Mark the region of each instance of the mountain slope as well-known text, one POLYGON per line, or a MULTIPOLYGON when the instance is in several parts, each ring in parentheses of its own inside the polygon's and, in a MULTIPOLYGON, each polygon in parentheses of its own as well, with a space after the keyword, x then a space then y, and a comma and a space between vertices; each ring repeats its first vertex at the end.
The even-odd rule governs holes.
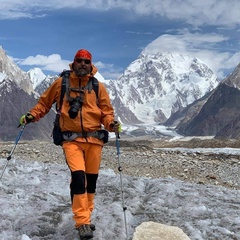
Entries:
MULTIPOLYGON (((59 72, 59 75, 47 75, 47 76, 42 72, 40 68, 35 68, 28 71, 28 74, 32 82, 35 92, 37 92, 40 96, 53 82, 53 81, 57 79, 58 78, 60 74, 59 72)), ((105 82, 104 78, 102 76, 98 71, 95 76, 99 81, 105 82)), ((108 82, 107 80, 106 82, 108 82)))
POLYGON ((163 123, 169 118, 171 114, 185 107, 214 89, 218 84, 217 78, 209 68, 203 63, 200 60, 179 54, 167 53, 160 53, 152 54, 142 53, 137 60, 130 64, 121 77, 116 81, 114 81, 115 90, 115 98, 117 96, 124 106, 127 106, 129 110, 133 113, 138 121, 146 123, 158 122, 163 123))
MULTIPOLYGON (((0 83, 0 109, 1 107, 0 116, 0 141, 13 141, 17 136, 20 129, 17 128, 21 115, 25 114, 37 101, 34 97, 34 95, 29 95, 23 90, 14 82, 9 79, 3 79, 0 83)), ((24 131, 24 134, 22 135, 22 139, 26 139, 30 140, 37 139, 50 139, 55 115, 54 111, 50 111, 49 116, 44 119, 42 119, 37 123, 32 124, 28 124, 24 131)))
MULTIPOLYGON (((19 124, 19 120, 22 115, 27 113, 34 105, 37 101, 35 92, 32 91, 33 87, 30 79, 26 73, 19 69, 17 65, 8 57, 6 55, 0 47, 0 102, 0 141, 13 141, 18 134, 19 130, 17 127, 19 124)), ((22 139, 50 139, 55 115, 54 111, 51 110, 44 119, 41 119, 38 123, 32 124, 28 124, 24 131, 22 139)))
POLYGON ((10 79, 15 82, 18 86, 28 93, 31 94, 33 91, 33 87, 30 79, 27 73, 21 70, 13 61, 10 57, 8 57, 2 47, 0 45, 0 73, 7 75, 9 79, 10 79))
POLYGON ((240 64, 235 68, 234 72, 221 82, 218 87, 214 90, 200 109, 201 110, 190 119, 186 114, 187 121, 183 121, 178 125, 176 129, 179 134, 195 136, 201 136, 210 135, 215 136, 218 138, 222 137, 225 138, 236 138, 240 137, 240 116, 239 112, 240 100, 240 64))

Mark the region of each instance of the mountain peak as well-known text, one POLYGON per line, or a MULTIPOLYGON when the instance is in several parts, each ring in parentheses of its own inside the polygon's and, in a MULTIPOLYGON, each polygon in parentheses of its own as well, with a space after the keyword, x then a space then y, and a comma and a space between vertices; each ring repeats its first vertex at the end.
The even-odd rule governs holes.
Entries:
POLYGON ((33 92, 33 87, 31 83, 30 79, 26 72, 22 71, 18 66, 18 65, 14 63, 13 59, 6 55, 6 54, 2 47, 0 49, 0 73, 4 74, 12 81, 13 81, 26 92, 29 93, 33 92))
POLYGON ((46 77, 46 76, 42 71, 40 68, 34 68, 30 70, 27 73, 30 78, 33 85, 34 90, 46 77))
POLYGON ((226 77, 223 81, 223 83, 225 83, 230 86, 237 88, 240 90, 240 64, 238 64, 238 65, 230 75, 226 77))
POLYGON ((185 107, 212 90, 218 85, 218 81, 212 70, 205 65, 202 61, 196 58, 192 58, 186 54, 186 56, 179 53, 172 53, 168 52, 164 53, 159 52, 155 53, 144 51, 140 54, 138 59, 131 63, 120 78, 116 82, 116 89, 118 89, 118 94, 123 104, 128 107, 141 122, 149 123, 158 122, 164 122, 173 113, 185 107))

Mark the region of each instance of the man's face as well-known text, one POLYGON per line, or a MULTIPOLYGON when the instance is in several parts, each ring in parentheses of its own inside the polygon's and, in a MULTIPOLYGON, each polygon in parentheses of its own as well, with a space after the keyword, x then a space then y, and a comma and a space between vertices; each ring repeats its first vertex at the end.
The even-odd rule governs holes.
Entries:
POLYGON ((90 73, 91 71, 91 61, 88 59, 80 58, 76 58, 74 61, 74 65, 73 69, 76 75, 79 76, 84 76, 90 73))

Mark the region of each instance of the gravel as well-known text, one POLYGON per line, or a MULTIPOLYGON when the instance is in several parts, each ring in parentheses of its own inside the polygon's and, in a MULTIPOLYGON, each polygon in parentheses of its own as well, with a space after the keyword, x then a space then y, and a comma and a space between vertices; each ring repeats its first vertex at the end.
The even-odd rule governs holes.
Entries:
MULTIPOLYGON (((192 183, 209 185, 207 184, 222 186, 233 189, 240 189, 240 156, 231 154, 216 154, 210 151, 205 153, 197 152, 191 152, 175 151, 167 148, 174 148, 178 147, 185 148, 220 148, 227 147, 240 148, 240 145, 237 140, 217 140, 211 139, 205 140, 193 139, 184 141, 154 140, 142 140, 128 139, 126 140, 120 140, 120 155, 117 154, 117 149, 115 145, 115 141, 111 141, 104 146, 101 169, 113 169, 117 174, 120 165, 124 174, 138 177, 159 178, 170 177, 192 183)), ((44 141, 26 141, 19 142, 12 156, 12 158, 30 161, 53 162, 61 164, 65 164, 65 159, 61 147, 55 146, 53 143, 44 141)), ((14 143, 10 142, 0 142, 0 158, 7 158, 12 150, 14 143)))

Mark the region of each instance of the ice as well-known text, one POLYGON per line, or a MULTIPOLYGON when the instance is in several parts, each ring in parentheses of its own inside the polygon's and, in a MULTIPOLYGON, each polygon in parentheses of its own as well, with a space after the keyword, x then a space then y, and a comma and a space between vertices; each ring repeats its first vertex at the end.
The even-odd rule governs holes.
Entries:
MULTIPOLYGON (((157 179, 132 177, 124 174, 124 166, 123 164, 122 182, 124 198, 122 202, 121 193, 120 175, 109 169, 100 171, 97 189, 95 207, 92 218, 93 223, 97 225, 94 239, 103 240, 107 239, 126 240, 126 226, 130 240, 136 226, 145 221, 155 221, 160 223, 179 227, 193 240, 220 239, 240 239, 240 191, 217 186, 209 185, 192 184, 171 178, 161 178, 157 179), (126 207, 126 225, 124 220, 123 201, 126 207)), ((0 183, 0 204, 1 208, 0 217, 0 240, 33 240, 48 239, 77 240, 78 238, 72 218, 70 197, 69 192, 70 174, 66 165, 12 159, 9 163, 0 183)), ((0 159, 0 166, 4 166, 6 159, 0 159)))

